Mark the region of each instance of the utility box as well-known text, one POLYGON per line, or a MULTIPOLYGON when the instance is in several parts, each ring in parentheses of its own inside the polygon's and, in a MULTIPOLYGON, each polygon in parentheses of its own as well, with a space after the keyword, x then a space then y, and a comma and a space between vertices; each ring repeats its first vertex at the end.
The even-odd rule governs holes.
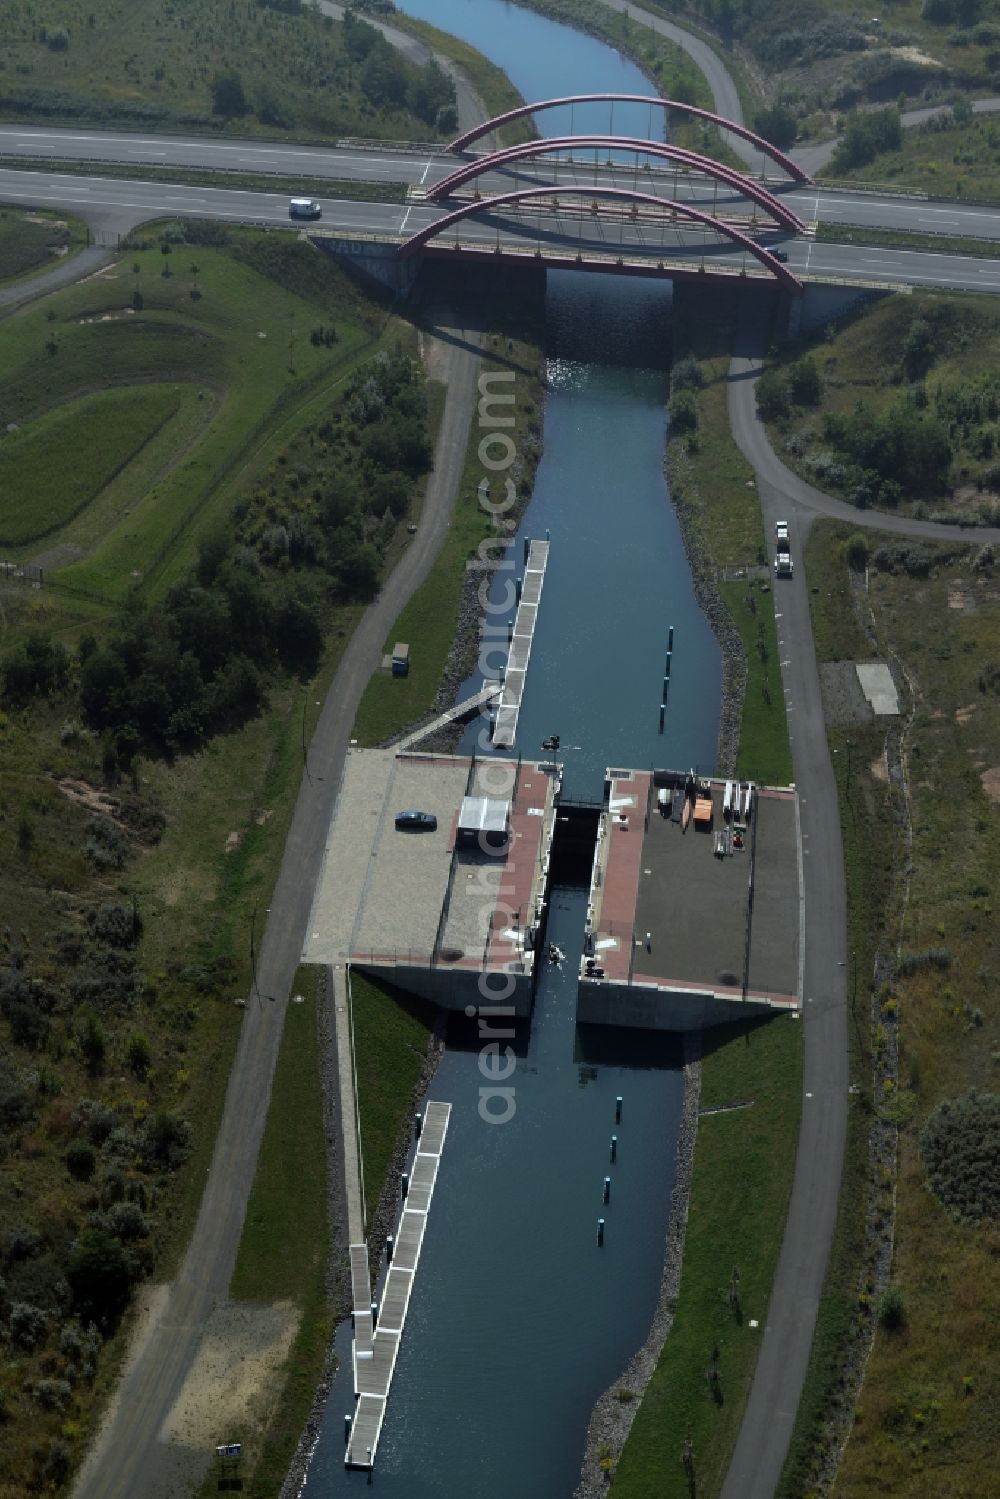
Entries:
POLYGON ((393 648, 391 660, 391 671, 393 676, 404 676, 408 675, 410 660, 410 647, 408 643, 397 642, 393 648))

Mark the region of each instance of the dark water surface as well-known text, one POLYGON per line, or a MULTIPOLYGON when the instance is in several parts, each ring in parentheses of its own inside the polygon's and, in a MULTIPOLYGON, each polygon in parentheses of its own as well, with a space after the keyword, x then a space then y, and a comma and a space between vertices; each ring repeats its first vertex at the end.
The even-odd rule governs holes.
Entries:
MULTIPOLYGON (((646 1335, 659 1287, 681 1097, 680 1059, 674 1041, 638 1033, 624 1036, 575 1026, 576 975, 587 903, 583 892, 556 888, 547 933, 568 955, 565 964, 543 968, 530 1030, 518 1036, 514 1118, 494 1126, 479 1117, 479 1044, 473 1023, 453 1033, 430 1092, 454 1108, 371 1485, 388 1499, 566 1499, 576 1485, 588 1417, 596 1397, 616 1380, 646 1335), (601 1205, 604 1175, 612 1175, 612 1201, 601 1205), (617 1163, 609 1164, 610 1134, 620 1137, 617 1163), (599 1216, 607 1218, 605 1245, 595 1244, 599 1216), (615 1096, 624 1097, 623 1123, 615 1125, 615 1096)), ((549 353, 543 458, 520 535, 552 538, 551 553, 517 742, 529 757, 553 731, 562 737, 568 795, 598 799, 606 766, 714 765, 721 675, 718 647, 696 603, 663 473, 670 291, 652 283, 561 273, 549 276, 546 310, 549 353), (675 635, 666 733, 660 737, 658 713, 668 626, 675 635)), ((645 94, 647 83, 610 48, 500 0, 407 0, 404 9, 466 38, 505 69, 526 98, 617 88, 645 94)), ((370 1478, 344 1470, 344 1415, 354 1409, 349 1327, 337 1333, 341 1363, 304 1493, 312 1499, 364 1490, 370 1478)), ((617 131, 649 133, 648 112, 630 121, 615 109, 617 131)), ((547 134, 569 129, 551 114, 538 121, 547 134)), ((607 106, 591 127, 607 127, 607 106)), ((467 748, 481 730, 470 726, 467 748)))

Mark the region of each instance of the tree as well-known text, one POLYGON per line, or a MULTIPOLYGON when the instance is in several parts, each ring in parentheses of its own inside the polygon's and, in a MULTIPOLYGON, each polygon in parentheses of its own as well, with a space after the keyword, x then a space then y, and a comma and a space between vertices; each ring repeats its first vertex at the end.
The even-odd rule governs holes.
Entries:
POLYGON ((784 377, 775 370, 765 370, 758 379, 756 387, 756 403, 761 416, 768 419, 784 416, 788 411, 788 388, 784 377))
POLYGON ((128 1262, 124 1251, 116 1239, 101 1229, 85 1229, 71 1247, 66 1273, 73 1295, 75 1307, 82 1321, 93 1322, 103 1331, 115 1324, 128 1299, 129 1285, 128 1262))
POLYGON ((127 1051, 129 1066, 138 1078, 145 1078, 151 1064, 151 1052, 148 1040, 142 1033, 135 1033, 129 1037, 127 1051))
POLYGON ((792 365, 788 372, 788 385, 790 397, 795 404, 805 406, 818 406, 822 393, 822 386, 819 372, 813 360, 807 356, 792 365))
POLYGON ((779 102, 773 106, 757 113, 752 121, 755 131, 780 149, 785 150, 795 143, 797 135, 797 118, 787 103, 779 102))
POLYGON ((909 380, 917 380, 925 375, 933 362, 934 354, 931 325, 923 318, 916 317, 910 323, 902 345, 902 353, 904 369, 909 380))
POLYGON ((91 1014, 86 1017, 80 1032, 80 1048, 87 1062, 90 1073, 94 1076, 101 1071, 106 1053, 106 1042, 103 1029, 95 1016, 91 1014))
POLYGON ((879 1296, 877 1306, 877 1313, 879 1321, 886 1329, 891 1331, 899 1329, 905 1325, 906 1317, 905 1306, 902 1294, 898 1287, 890 1285, 879 1296))
POLYGON ((668 410, 671 431, 673 435, 681 435, 695 431, 698 424, 698 410, 696 398, 690 389, 681 389, 674 394, 669 401, 668 410))
POLYGON ((236 70, 229 71, 216 73, 211 86, 213 112, 225 118, 236 118, 248 114, 249 106, 240 75, 236 70))

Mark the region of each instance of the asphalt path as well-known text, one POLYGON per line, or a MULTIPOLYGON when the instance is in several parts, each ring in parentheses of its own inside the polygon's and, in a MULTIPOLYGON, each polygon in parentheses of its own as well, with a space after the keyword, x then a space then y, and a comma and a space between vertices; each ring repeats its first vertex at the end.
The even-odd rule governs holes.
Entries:
POLYGON ((766 535, 771 537, 776 519, 788 520, 795 571, 792 579, 775 580, 774 595, 782 678, 801 814, 805 926, 803 999, 804 1057, 802 1116, 788 1218, 749 1400, 721 1499, 770 1499, 780 1477, 799 1404, 835 1223, 848 1111, 846 902, 837 794, 829 752, 812 635, 807 576, 801 560, 809 529, 815 516, 827 516, 892 535, 975 543, 1000 542, 1000 529, 969 529, 859 509, 820 492, 790 471, 777 456, 757 415, 754 391, 768 337, 766 307, 747 308, 729 374, 728 407, 734 439, 756 472, 766 535))
POLYGON ((181 1268, 121 1380, 114 1403, 78 1479, 75 1499, 168 1499, 177 1492, 176 1450, 160 1435, 197 1354, 205 1324, 214 1307, 227 1298, 260 1143, 290 987, 299 961, 357 708, 368 681, 381 662, 384 645, 399 612, 427 576, 445 539, 464 462, 467 436, 477 396, 478 334, 446 323, 440 327, 447 365, 448 394, 419 527, 411 543, 353 634, 327 694, 311 743, 290 830, 266 919, 257 970, 258 992, 251 992, 227 1089, 224 1111, 195 1229, 181 1268))

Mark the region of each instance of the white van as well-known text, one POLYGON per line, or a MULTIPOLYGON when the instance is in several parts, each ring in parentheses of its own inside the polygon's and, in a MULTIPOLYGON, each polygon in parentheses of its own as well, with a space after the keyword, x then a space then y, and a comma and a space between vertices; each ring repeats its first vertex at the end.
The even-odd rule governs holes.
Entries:
POLYGON ((291 198, 289 205, 289 218, 294 219, 319 219, 322 214, 321 204, 317 201, 309 198, 291 198))

